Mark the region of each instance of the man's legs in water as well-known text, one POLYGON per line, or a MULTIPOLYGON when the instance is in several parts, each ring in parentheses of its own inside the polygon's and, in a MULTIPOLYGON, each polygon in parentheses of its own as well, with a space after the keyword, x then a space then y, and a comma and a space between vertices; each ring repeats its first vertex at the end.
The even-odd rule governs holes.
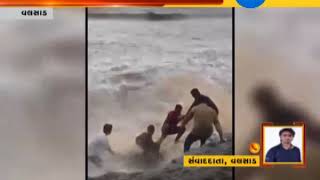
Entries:
POLYGON ((168 135, 162 134, 158 141, 156 142, 159 144, 161 144, 166 137, 168 135))
POLYGON ((186 129, 184 128, 186 127, 173 127, 175 126, 171 127, 168 126, 166 127, 162 130, 162 134, 160 138, 157 142, 158 142, 160 145, 167 136, 168 135, 172 135, 177 134, 176 138, 175 139, 175 143, 179 142, 178 141, 184 133, 186 129))
POLYGON ((201 137, 200 140, 201 144, 200 147, 202 147, 205 143, 208 138, 209 137, 201 137))
POLYGON ((186 129, 185 127, 178 127, 178 130, 177 135, 175 139, 175 142, 176 144, 184 133, 186 129))
POLYGON ((102 167, 102 161, 100 157, 96 156, 89 156, 88 159, 90 161, 96 166, 98 167, 102 167))
POLYGON ((201 138, 197 136, 192 134, 191 132, 186 138, 185 140, 184 147, 184 152, 188 152, 189 151, 192 144, 196 141, 201 139, 201 138))

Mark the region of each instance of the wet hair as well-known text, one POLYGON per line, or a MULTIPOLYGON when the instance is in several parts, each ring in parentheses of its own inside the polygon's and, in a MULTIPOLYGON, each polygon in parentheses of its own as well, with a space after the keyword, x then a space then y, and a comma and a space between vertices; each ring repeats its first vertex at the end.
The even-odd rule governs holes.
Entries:
POLYGON ((178 104, 177 105, 176 103, 175 110, 180 109, 184 108, 181 106, 183 105, 178 104))
POLYGON ((110 124, 105 124, 103 127, 103 131, 104 133, 109 132, 112 130, 112 125, 110 124))
POLYGON ((153 125, 149 125, 147 128, 148 133, 149 132, 152 132, 152 134, 155 130, 155 126, 153 125))
POLYGON ((193 95, 194 94, 200 94, 200 93, 199 89, 195 88, 194 88, 189 92, 193 95))
POLYGON ((280 136, 281 136, 283 132, 288 132, 293 136, 295 136, 295 131, 291 128, 284 128, 280 130, 279 135, 280 136))

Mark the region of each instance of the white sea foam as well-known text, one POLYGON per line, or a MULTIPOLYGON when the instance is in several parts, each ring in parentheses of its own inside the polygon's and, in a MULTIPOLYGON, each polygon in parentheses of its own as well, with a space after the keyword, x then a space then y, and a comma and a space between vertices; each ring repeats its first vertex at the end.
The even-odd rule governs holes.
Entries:
MULTIPOLYGON (((186 110, 192 101, 190 90, 195 87, 199 88, 203 93, 209 95, 217 104, 221 111, 220 118, 225 130, 231 132, 231 123, 232 55, 232 28, 231 9, 218 10, 210 9, 194 9, 184 10, 174 9, 162 11, 146 9, 132 11, 99 9, 89 16, 89 141, 100 131, 103 124, 107 122, 113 124, 114 128, 109 140, 115 151, 125 156, 139 152, 139 150, 134 143, 135 136, 145 130, 148 125, 153 123, 156 127, 155 140, 160 137, 160 128, 169 110, 173 108, 176 103, 181 103, 186 110)), ((162 145, 161 150, 165 157, 165 163, 181 155, 183 151, 181 143, 177 145, 173 145, 173 137, 169 137, 162 145)), ((131 166, 127 162, 127 166, 117 171, 130 170, 131 166)))

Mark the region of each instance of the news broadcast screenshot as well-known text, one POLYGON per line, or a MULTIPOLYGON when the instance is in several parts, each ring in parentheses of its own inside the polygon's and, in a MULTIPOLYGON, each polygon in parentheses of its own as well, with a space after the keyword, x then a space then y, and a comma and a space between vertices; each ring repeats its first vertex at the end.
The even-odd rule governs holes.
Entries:
POLYGON ((320 180, 320 151, 320 42, 320 1, 268 0, 85 0, 0 0, 0 116, 0 170, 3 180, 220 180, 320 180))

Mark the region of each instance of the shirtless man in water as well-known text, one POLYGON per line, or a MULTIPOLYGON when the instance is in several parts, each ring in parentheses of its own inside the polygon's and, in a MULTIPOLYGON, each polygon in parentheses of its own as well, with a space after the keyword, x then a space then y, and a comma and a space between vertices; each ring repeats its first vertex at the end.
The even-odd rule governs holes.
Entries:
POLYGON ((186 116, 186 117, 183 121, 181 127, 185 127, 188 122, 193 118, 194 118, 193 127, 192 131, 189 134, 185 140, 184 147, 184 152, 185 152, 189 151, 192 144, 197 141, 200 140, 201 144, 201 146, 203 146, 208 138, 212 135, 213 131, 213 125, 211 124, 214 124, 219 134, 221 143, 225 141, 223 137, 223 133, 222 128, 218 119, 218 112, 211 107, 209 106, 205 103, 201 103, 199 104, 194 106, 186 116))

